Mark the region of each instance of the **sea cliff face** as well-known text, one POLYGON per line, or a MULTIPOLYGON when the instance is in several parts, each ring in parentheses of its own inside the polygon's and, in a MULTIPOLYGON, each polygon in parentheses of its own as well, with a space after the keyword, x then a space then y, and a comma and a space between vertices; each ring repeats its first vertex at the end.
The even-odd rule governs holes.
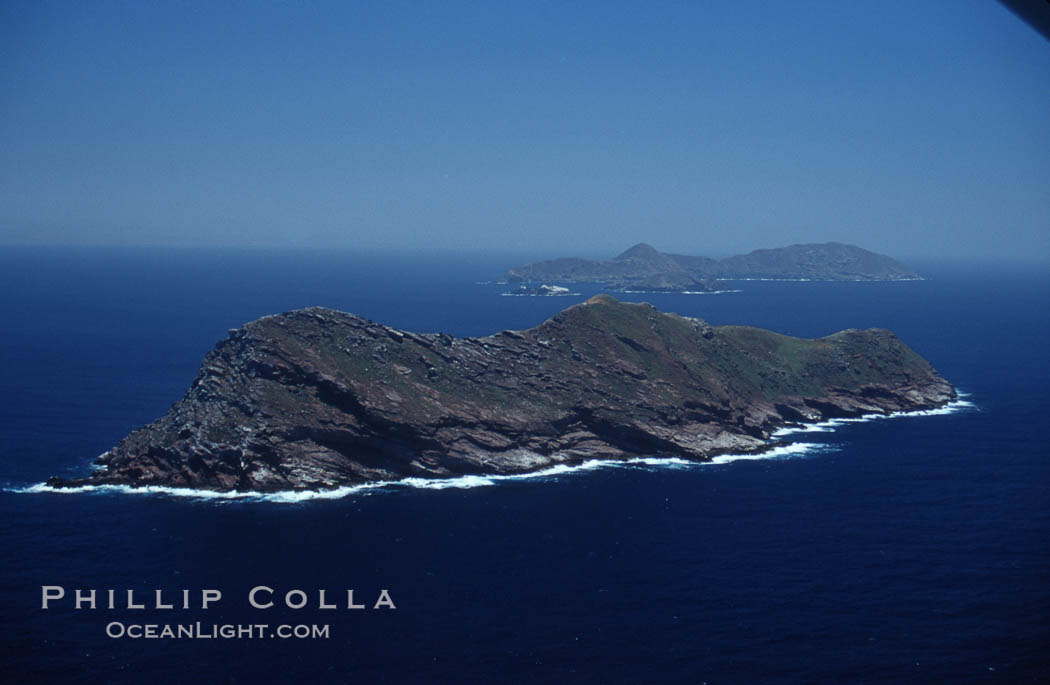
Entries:
POLYGON ((703 460, 722 453, 766 449, 771 431, 790 422, 941 406, 955 397, 954 389, 928 363, 887 330, 849 330, 809 341, 750 327, 719 326, 598 295, 527 331, 506 331, 480 339, 404 332, 346 313, 316 307, 265 317, 234 330, 207 355, 191 388, 164 417, 132 433, 97 460, 98 470, 81 480, 50 479, 50 485, 117 484, 264 491, 322 488, 396 478, 525 472, 556 464, 660 454, 703 460))

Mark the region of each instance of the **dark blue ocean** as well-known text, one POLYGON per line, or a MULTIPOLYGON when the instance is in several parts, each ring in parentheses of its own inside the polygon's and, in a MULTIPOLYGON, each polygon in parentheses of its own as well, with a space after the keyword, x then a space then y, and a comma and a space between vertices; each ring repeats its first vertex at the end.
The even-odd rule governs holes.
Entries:
POLYGON ((890 327, 966 394, 975 407, 942 415, 881 420, 791 436, 817 446, 791 456, 690 467, 611 467, 469 488, 385 488, 340 499, 287 503, 105 493, 62 494, 18 492, 52 475, 75 476, 129 431, 161 415, 188 387, 204 354, 233 327, 265 314, 316 304, 346 310, 401 328, 472 336, 531 326, 585 297, 499 297, 505 287, 492 282, 509 266, 543 255, 363 253, 312 251, 6 248, 0 251, 0 518, 3 679, 12 683, 320 682, 781 683, 1050 683, 1050 276, 1044 265, 915 264, 930 280, 898 283, 740 283, 737 294, 622 296, 718 323, 748 323, 807 338, 850 327, 890 327), (41 610, 41 585, 99 589, 132 589, 150 601, 154 590, 219 588, 224 599, 208 610, 75 610, 67 600, 41 610), (104 631, 112 623, 325 624, 329 639, 112 639, 104 631), (245 596, 256 585, 311 593, 307 609, 251 610, 245 596), (315 591, 369 602, 387 588, 397 609, 319 610, 315 591))

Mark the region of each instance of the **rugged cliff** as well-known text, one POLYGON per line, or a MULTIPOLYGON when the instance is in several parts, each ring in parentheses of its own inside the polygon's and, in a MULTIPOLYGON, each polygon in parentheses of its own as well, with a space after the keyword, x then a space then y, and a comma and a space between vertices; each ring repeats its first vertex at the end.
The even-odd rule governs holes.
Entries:
POLYGON ((529 330, 472 338, 402 332, 344 312, 314 308, 265 317, 230 332, 206 357, 190 390, 164 417, 132 433, 97 460, 98 469, 82 480, 51 479, 52 486, 110 483, 266 491, 326 487, 409 476, 438 477, 469 473, 513 473, 590 459, 669 454, 702 460, 724 452, 763 449, 772 430, 793 421, 938 406, 954 398, 953 388, 930 365, 887 330, 849 330, 809 341, 750 327, 709 325, 702 320, 663 313, 648 305, 622 303, 608 296, 597 296, 529 330))

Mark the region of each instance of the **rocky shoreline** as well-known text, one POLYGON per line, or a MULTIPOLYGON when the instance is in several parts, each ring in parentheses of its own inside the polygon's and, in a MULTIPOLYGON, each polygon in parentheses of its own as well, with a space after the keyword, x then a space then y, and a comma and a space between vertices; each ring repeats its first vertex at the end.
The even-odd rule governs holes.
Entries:
POLYGON ((776 429, 798 422, 940 407, 956 398, 953 387, 889 330, 848 330, 810 341, 743 326, 711 326, 701 320, 660 312, 649 305, 623 303, 603 294, 570 308, 532 329, 472 338, 405 332, 335 310, 312 308, 265 317, 234 330, 207 355, 191 388, 163 418, 135 431, 96 460, 97 469, 83 479, 49 479, 52 488, 111 484, 263 492, 322 489, 409 477, 437 478, 524 473, 595 459, 621 459, 664 455, 704 461, 725 453, 761 452, 776 444, 770 437, 776 429))

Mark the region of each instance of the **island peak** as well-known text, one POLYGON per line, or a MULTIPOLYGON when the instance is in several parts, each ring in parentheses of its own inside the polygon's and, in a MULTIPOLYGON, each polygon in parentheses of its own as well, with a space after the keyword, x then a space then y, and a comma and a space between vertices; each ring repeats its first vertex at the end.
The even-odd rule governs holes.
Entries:
POLYGON ((621 261, 631 259, 651 259, 663 255, 650 244, 642 242, 633 246, 615 257, 614 260, 621 261))

